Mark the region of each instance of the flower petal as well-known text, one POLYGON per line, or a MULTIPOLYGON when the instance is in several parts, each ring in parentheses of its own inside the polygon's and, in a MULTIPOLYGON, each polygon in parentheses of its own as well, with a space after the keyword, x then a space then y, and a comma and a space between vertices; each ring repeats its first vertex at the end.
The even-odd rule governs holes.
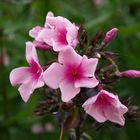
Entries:
POLYGON ((62 50, 66 48, 67 46, 68 48, 68 45, 64 45, 59 43, 59 42, 52 40, 53 44, 52 47, 53 45, 53 50, 57 52, 62 50))
POLYGON ((57 89, 59 87, 59 83, 63 80, 64 76, 63 75, 64 71, 63 73, 63 66, 62 65, 57 63, 54 63, 44 72, 43 77, 46 84, 47 85, 52 88, 55 89, 57 89))
POLYGON ((50 29, 46 28, 42 29, 36 38, 37 41, 44 42, 49 45, 52 46, 52 39, 55 39, 56 37, 56 35, 54 31, 50 29))
POLYGON ((24 83, 19 87, 18 91, 19 91, 21 96, 25 103, 26 102, 29 100, 29 99, 31 95, 34 91, 35 89, 40 87, 44 86, 44 82, 42 81, 37 80, 33 81, 32 81, 31 77, 28 81, 29 82, 24 83))
POLYGON ((47 17, 54 17, 54 16, 53 12, 49 11, 47 14, 47 17))
POLYGON ((99 59, 93 58, 88 59, 87 56, 84 55, 83 58, 82 62, 82 66, 84 70, 84 75, 89 77, 93 77, 96 69, 97 68, 98 60, 99 59))
POLYGON ((62 101, 64 102, 68 102, 73 98, 80 92, 80 88, 75 88, 73 84, 74 83, 71 83, 65 80, 63 80, 60 84, 59 86, 61 91, 62 101))
POLYGON ((106 106, 104 109, 104 114, 106 117, 106 118, 112 122, 117 123, 123 126, 125 122, 125 120, 122 114, 120 114, 119 108, 118 108, 111 106, 106 106))
POLYGON ((120 114, 125 114, 128 110, 128 109, 125 105, 121 104, 120 109, 120 114))
POLYGON ((29 67, 18 67, 20 68, 13 69, 10 74, 10 81, 13 86, 20 84, 21 84, 29 78, 29 76, 31 76, 30 72, 31 68, 29 67))
POLYGON ((83 78, 79 80, 75 81, 74 85, 76 88, 80 87, 84 87, 91 88, 96 87, 99 83, 99 81, 97 79, 93 78, 85 78, 87 77, 83 78))
POLYGON ((78 27, 74 25, 76 24, 71 24, 71 26, 69 27, 67 27, 67 32, 66 37, 68 44, 75 48, 78 43, 78 38, 77 40, 78 32, 78 27))
POLYGON ((49 25, 54 27, 55 28, 60 29, 58 28, 63 28, 67 26, 71 25, 71 22, 67 19, 63 17, 60 16, 54 17, 47 16, 46 19, 46 21, 45 26, 49 24, 49 25))
POLYGON ((39 33, 43 28, 39 26, 37 26, 33 28, 29 31, 29 35, 34 38, 36 38, 37 37, 39 33))
POLYGON ((36 50, 34 44, 31 42, 26 42, 26 59, 29 64, 32 65, 32 61, 35 61, 37 64, 39 62, 36 50))
POLYGON ((86 113, 93 117, 96 121, 101 122, 105 122, 107 120, 104 115, 102 108, 99 106, 95 104, 97 103, 95 103, 91 105, 88 106, 90 107, 86 106, 85 109, 86 113), (88 107, 88 108, 87 109, 87 107, 88 107))
POLYGON ((76 52, 72 47, 68 47, 64 49, 59 53, 58 59, 59 63, 61 63, 67 65, 73 65, 77 66, 80 65, 81 61, 82 61, 82 57, 78 54, 76 52))
POLYGON ((94 95, 96 96, 91 97, 85 101, 83 105, 81 106, 84 107, 91 105, 89 104, 94 104, 96 102, 98 95, 94 95))

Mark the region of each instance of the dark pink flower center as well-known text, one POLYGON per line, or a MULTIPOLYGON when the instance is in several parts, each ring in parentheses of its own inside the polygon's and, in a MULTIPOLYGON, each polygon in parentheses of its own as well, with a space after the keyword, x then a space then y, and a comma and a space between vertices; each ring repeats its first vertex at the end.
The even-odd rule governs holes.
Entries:
POLYGON ((113 105, 114 99, 105 94, 100 94, 97 99, 96 102, 97 104, 103 107, 104 107, 108 105, 113 105))
POLYGON ((67 45, 68 43, 66 39, 67 30, 64 28, 63 29, 59 29, 57 35, 58 42, 62 45, 67 45))
POLYGON ((66 79, 67 79, 72 82, 77 81, 75 80, 79 80, 83 78, 83 70, 80 66, 78 67, 72 66, 68 66, 66 69, 66 74, 65 72, 66 79))
POLYGON ((42 72, 42 68, 34 61, 32 61, 32 65, 30 71, 31 74, 32 72, 33 79, 38 79, 40 76, 42 72))

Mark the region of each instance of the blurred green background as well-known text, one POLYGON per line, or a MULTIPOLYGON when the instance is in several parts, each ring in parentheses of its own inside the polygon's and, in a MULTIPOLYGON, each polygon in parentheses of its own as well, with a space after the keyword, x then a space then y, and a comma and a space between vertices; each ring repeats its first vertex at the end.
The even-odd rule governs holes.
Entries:
MULTIPOLYGON (((135 69, 140 70, 140 4, 140 0, 0 0, 0 51, 4 50, 6 57, 5 66, 0 65, 0 140, 27 140, 31 139, 36 140, 57 140, 59 136, 59 128, 56 124, 56 120, 49 114, 44 117, 39 117, 35 116, 33 112, 38 102, 41 97, 38 90, 34 93, 28 103, 24 103, 21 98, 16 88, 12 87, 9 81, 9 73, 13 68, 27 65, 25 59, 24 55, 25 51, 25 42, 32 39, 28 36, 28 32, 33 26, 40 25, 44 24, 45 17, 47 12, 50 11, 54 12, 55 15, 60 15, 65 17, 76 23, 78 26, 82 22, 84 22, 89 35, 93 35, 98 31, 103 31, 105 32, 113 27, 119 28, 118 36, 114 42, 108 46, 107 50, 112 50, 116 52, 120 53, 119 62, 118 62, 121 71, 128 69, 135 69), (39 134, 34 134, 31 130, 34 124, 39 123, 47 123, 47 129, 45 133, 39 134)), ((138 140, 140 137, 140 121, 135 122, 127 122, 123 128, 114 128, 116 127, 100 129, 99 131, 91 130, 90 131, 93 140, 138 140)), ((140 79, 123 79, 116 85, 115 89, 118 94, 123 97, 130 96, 134 96, 134 104, 140 105, 140 79)))

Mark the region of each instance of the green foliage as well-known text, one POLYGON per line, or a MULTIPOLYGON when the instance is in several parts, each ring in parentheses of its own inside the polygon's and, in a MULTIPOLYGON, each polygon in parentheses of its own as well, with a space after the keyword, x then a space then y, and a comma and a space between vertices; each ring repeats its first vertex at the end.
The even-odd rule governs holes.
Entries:
MULTIPOLYGON (((56 124, 56 122, 50 114, 44 118, 40 117, 36 117, 33 112, 41 96, 40 94, 40 90, 36 90, 36 91, 32 96, 29 102, 25 104, 22 100, 16 88, 12 87, 9 81, 9 73, 13 68, 26 65, 26 62, 24 56, 25 42, 32 39, 28 36, 28 32, 34 25, 43 25, 47 11, 53 11, 55 15, 59 15, 64 16, 79 25, 83 22, 90 36, 101 30, 105 32, 113 27, 117 27, 119 31, 117 38, 109 47, 105 49, 111 50, 120 53, 119 64, 120 70, 131 69, 136 69, 140 70, 139 54, 140 50, 140 0, 103 0, 103 3, 99 6, 95 5, 94 0, 0 0, 0 52, 4 48, 6 49, 9 57, 9 65, 2 67, 0 65, 0 140, 24 140, 28 139, 39 140, 37 139, 43 140, 47 139, 50 140, 54 140, 58 139, 59 135, 59 128, 56 124), (40 135, 36 135, 31 132, 31 127, 35 122, 40 122, 44 124, 44 122, 52 122, 55 128, 54 132, 49 133, 49 132, 40 135)), ((119 140, 137 140, 140 136, 140 122, 128 122, 124 128, 117 128, 113 127, 109 128, 105 126, 97 131, 93 129, 88 131, 90 135, 91 133, 92 138, 86 134, 87 139, 92 140, 119 140)), ((140 80, 139 79, 135 80, 122 79, 115 87, 115 92, 119 94, 124 98, 128 96, 134 96, 135 104, 140 104, 140 93, 139 95, 140 88, 139 84, 140 80)), ((46 54, 48 59, 49 59, 49 54, 46 54)), ((43 58, 43 54, 41 54, 43 58)))

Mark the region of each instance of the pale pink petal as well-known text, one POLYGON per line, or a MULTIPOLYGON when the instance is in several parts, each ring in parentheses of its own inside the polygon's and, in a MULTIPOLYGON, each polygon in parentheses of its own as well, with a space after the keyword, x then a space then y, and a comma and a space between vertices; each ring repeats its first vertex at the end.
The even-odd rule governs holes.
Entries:
POLYGON ((96 69, 97 68, 98 60, 99 59, 93 58, 88 59, 87 56, 84 55, 82 61, 82 66, 84 70, 84 75, 89 77, 93 77, 96 69))
POLYGON ((26 59, 29 64, 32 65, 32 61, 35 61, 37 64, 39 60, 38 59, 37 53, 34 45, 32 42, 26 42, 26 59))
POLYGON ((42 75, 37 81, 36 85, 35 83, 35 88, 39 88, 44 86, 44 81, 42 75))
POLYGON ((75 81, 74 85, 76 88, 81 87, 83 87, 92 88, 97 86, 99 82, 97 79, 93 78, 85 78, 87 77, 83 78, 79 80, 75 81))
POLYGON ((27 82, 29 83, 25 83, 21 85, 18 89, 18 91, 19 91, 22 98, 24 102, 27 102, 31 95, 34 91, 35 87, 34 89, 34 82, 27 82))
POLYGON ((34 81, 30 78, 27 82, 22 84, 18 89, 18 91, 19 91, 21 96, 25 103, 26 102, 29 100, 29 99, 31 95, 34 91, 36 88, 40 88, 40 87, 44 86, 44 82, 42 81, 34 80, 34 81))
POLYGON ((41 30, 43 29, 43 27, 37 26, 33 28, 29 31, 29 35, 34 38, 36 38, 41 30))
POLYGON ((92 105, 89 106, 91 107, 87 109, 89 110, 85 110, 87 114, 89 114, 91 116, 97 121, 101 123, 106 121, 107 120, 104 115, 103 110, 100 106, 96 105, 96 103, 92 105))
POLYGON ((54 16, 53 12, 49 11, 47 14, 47 17, 54 17, 54 16))
POLYGON ((96 103, 97 99, 99 95, 98 93, 97 95, 96 95, 92 97, 91 97, 85 101, 85 102, 82 106, 86 112, 88 114, 93 117, 93 118, 99 122, 105 122, 107 120, 104 115, 103 112, 102 108, 97 104, 96 103))
POLYGON ((94 95, 96 96, 91 97, 85 101, 83 105, 82 106, 82 107, 86 108, 85 107, 95 103, 97 99, 98 95, 94 95))
POLYGON ((125 121, 124 117, 122 115, 121 113, 120 115, 119 108, 114 107, 110 105, 111 106, 107 105, 109 106, 105 106, 104 109, 104 114, 106 118, 112 122, 117 123, 121 125, 124 125, 125 121))
POLYGON ((115 95, 104 90, 100 91, 100 92, 98 96, 106 95, 105 99, 106 103, 104 104, 103 109, 104 114, 107 119, 108 120, 113 121, 111 122, 117 123, 121 125, 124 125, 125 120, 123 116, 123 114, 127 112, 128 111, 127 107, 122 104, 119 100, 118 96, 115 95))
POLYGON ((71 23, 69 20, 63 17, 59 16, 55 17, 47 17, 46 19, 46 23, 49 24, 49 25, 54 27, 55 28, 60 29, 58 28, 63 28, 70 25, 71 23))
POLYGON ((68 102, 73 98, 80 92, 80 88, 75 88, 73 84, 73 83, 68 82, 67 80, 63 80, 60 84, 59 86, 61 91, 62 101, 64 102, 68 102))
POLYGON ((56 41, 52 40, 53 44, 52 47, 53 45, 53 50, 57 52, 62 50, 66 48, 67 47, 69 46, 67 45, 63 45, 56 41))
POLYGON ((45 28, 43 29, 42 29, 36 38, 37 41, 45 42, 47 44, 51 46, 52 46, 52 40, 55 39, 56 39, 56 34, 53 30, 45 28))
POLYGON ((57 89, 59 87, 59 83, 63 80, 64 76, 63 75, 64 72, 63 67, 62 65, 57 63, 54 63, 44 72, 43 77, 46 84, 47 85, 52 88, 55 89, 57 89))
POLYGON ((20 68, 13 69, 10 74, 10 81, 13 86, 21 84, 28 79, 31 75, 30 70, 32 69, 29 67, 18 67, 20 68))
POLYGON ((78 43, 78 38, 77 40, 78 32, 78 28, 74 25, 76 24, 73 24, 69 27, 67 27, 67 31, 68 29, 66 36, 66 37, 68 44, 75 48, 78 43))
POLYGON ((120 109, 120 114, 125 114, 128 110, 128 108, 124 105, 122 103, 119 109, 120 109))
POLYGON ((46 18, 44 26, 46 28, 54 29, 54 26, 50 25, 48 22, 48 18, 50 17, 54 17, 54 14, 52 12, 48 12, 46 18))
POLYGON ((82 61, 82 57, 78 54, 76 52, 72 47, 68 47, 64 49, 59 53, 58 59, 59 63, 61 63, 67 65, 73 65, 77 66, 80 65, 81 61, 82 61))

